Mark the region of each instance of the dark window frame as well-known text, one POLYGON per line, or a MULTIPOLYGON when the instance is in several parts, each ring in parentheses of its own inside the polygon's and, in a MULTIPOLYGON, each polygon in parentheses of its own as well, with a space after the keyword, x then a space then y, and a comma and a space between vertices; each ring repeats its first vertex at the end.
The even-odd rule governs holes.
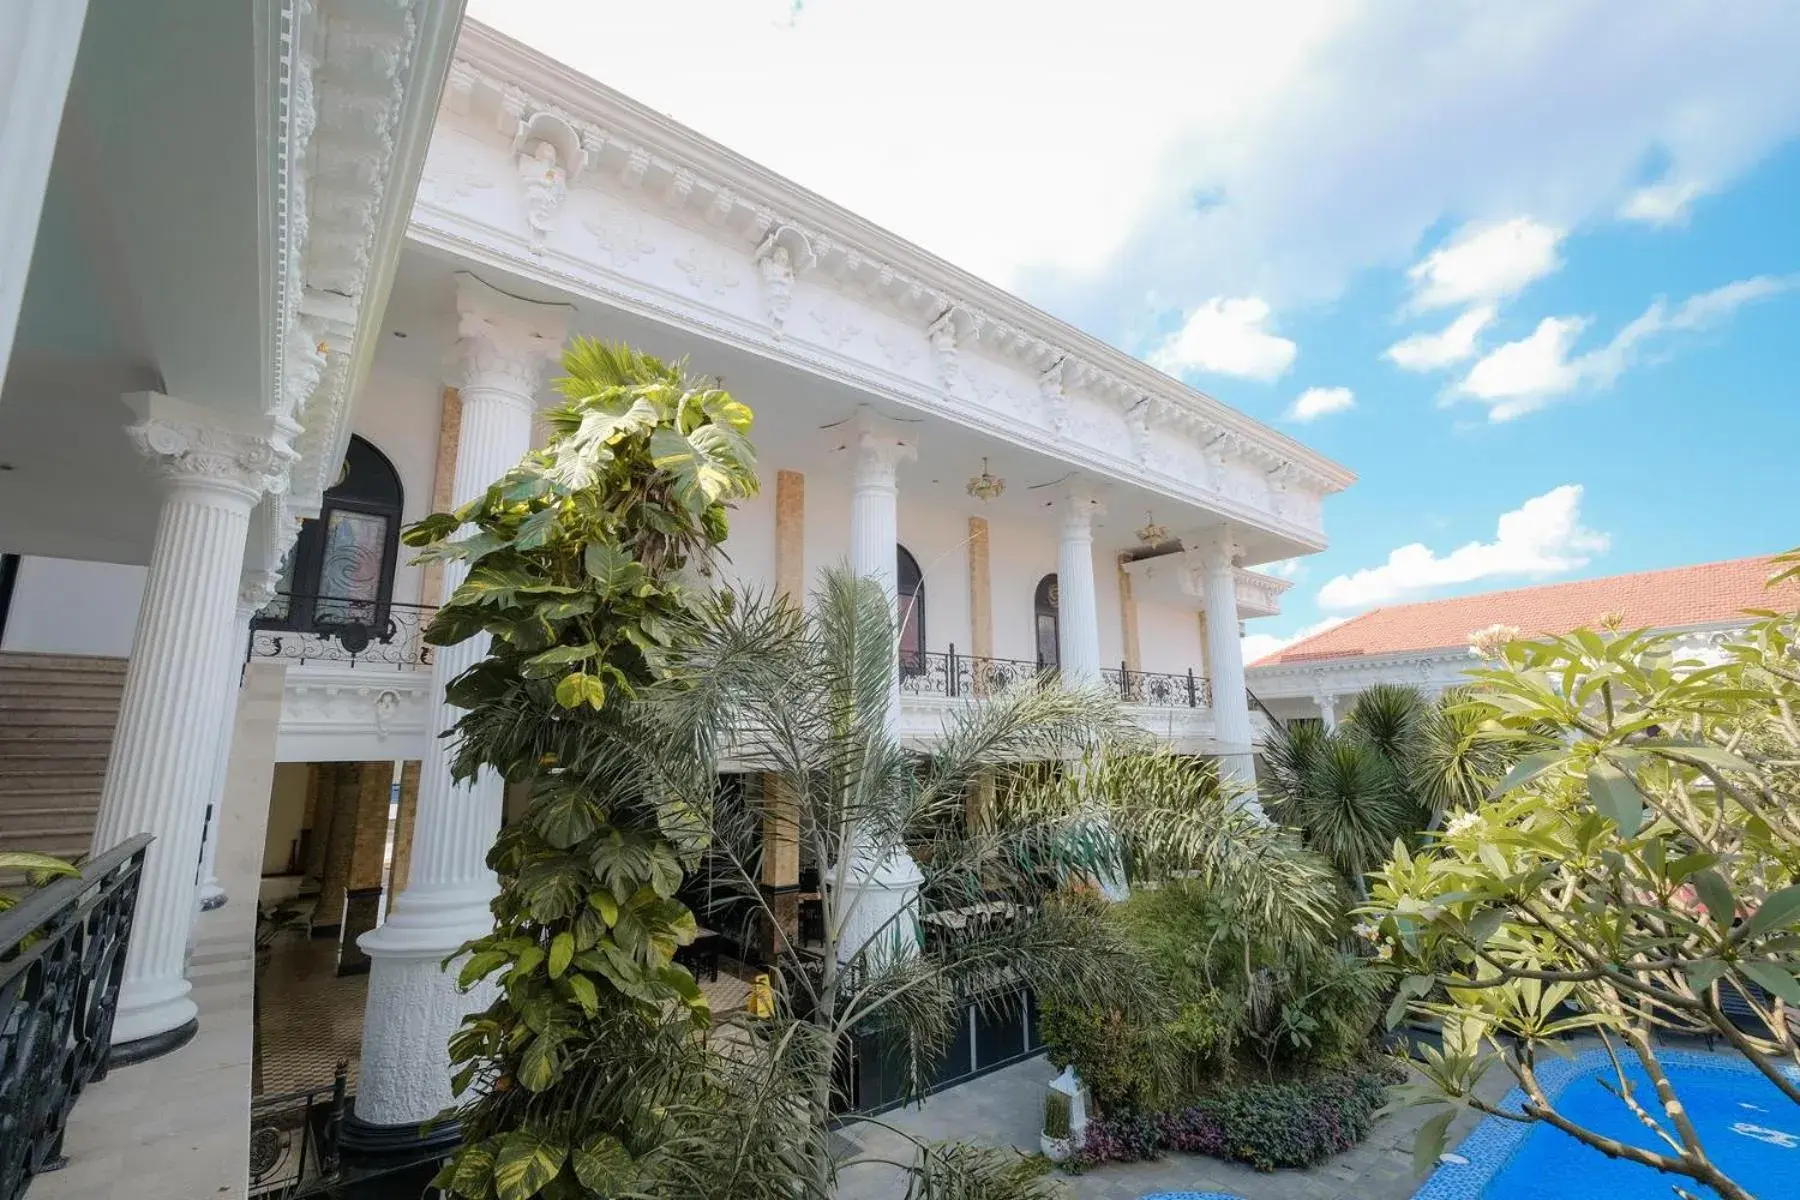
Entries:
POLYGON ((1053 572, 1042 576, 1034 592, 1033 608, 1034 651, 1040 670, 1060 670, 1060 627, 1058 583, 1057 574, 1053 572), (1054 648, 1054 655, 1047 657, 1045 653, 1045 638, 1046 622, 1048 623, 1049 645, 1054 648))
POLYGON ((334 513, 341 512, 385 518, 386 524, 380 573, 374 602, 360 601, 371 609, 366 618, 359 612, 355 623, 379 629, 387 624, 395 579, 404 499, 404 484, 390 459, 369 440, 353 434, 345 456, 345 471, 336 484, 325 492, 318 517, 305 520, 292 550, 292 590, 284 612, 259 617, 255 623, 261 628, 307 632, 328 632, 345 622, 335 613, 322 618, 315 611, 316 600, 348 599, 320 595, 321 575, 324 564, 325 534, 334 513))
POLYGON ((915 557, 902 545, 896 544, 896 581, 898 654, 903 672, 914 673, 923 671, 928 645, 926 634, 926 594, 924 576, 915 557), (909 646, 907 637, 909 608, 907 603, 909 599, 913 645, 909 646))

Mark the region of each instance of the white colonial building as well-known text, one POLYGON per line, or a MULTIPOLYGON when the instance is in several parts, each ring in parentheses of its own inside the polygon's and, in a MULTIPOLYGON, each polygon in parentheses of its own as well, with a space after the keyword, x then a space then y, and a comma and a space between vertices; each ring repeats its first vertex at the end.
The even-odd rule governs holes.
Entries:
MULTIPOLYGON (((430 653, 418 632, 453 581, 397 552, 402 525, 471 497, 533 446, 561 346, 577 333, 624 341, 715 376, 753 409, 763 492, 736 512, 727 549, 734 578, 802 595, 821 569, 841 562, 890 581, 902 607, 900 729, 921 746, 986 682, 1049 669, 1114 688, 1150 732, 1248 778, 1254 734, 1240 649, 1241 621, 1276 612, 1284 585, 1253 567, 1324 548, 1323 502, 1351 473, 1268 428, 546 57, 425 0, 220 0, 202 18, 170 0, 21 0, 0 33, 0 738, 0 845, 80 854, 149 833, 112 1034, 114 1061, 160 1056, 99 1086, 143 1089, 167 1135, 194 1138, 176 1196, 243 1194, 250 1093, 274 1091, 281 1046, 250 1044, 249 976, 256 901, 306 893, 338 973, 369 970, 353 1116, 365 1141, 430 1119, 449 1099, 443 1039, 473 1000, 456 994, 438 963, 486 924, 494 883, 483 857, 505 815, 499 784, 452 787, 440 732, 455 718, 441 691, 477 647, 430 653)), ((110 1178, 150 1179, 171 1161, 114 1102, 103 1120, 74 1111, 66 1169, 39 1178, 32 1196, 87 1195, 96 1155, 110 1178)))
POLYGON ((1704 659, 1751 620, 1745 610, 1800 605, 1800 587, 1789 584, 1774 592, 1766 586, 1772 570, 1768 556, 1739 559, 1377 608, 1290 645, 1251 664, 1246 673, 1251 691, 1278 719, 1317 718, 1332 728, 1362 691, 1377 683, 1402 684, 1432 696, 1469 681, 1468 672, 1479 665, 1471 641, 1491 631, 1508 637, 1562 635, 1579 628, 1648 629, 1672 635, 1678 653, 1704 659))

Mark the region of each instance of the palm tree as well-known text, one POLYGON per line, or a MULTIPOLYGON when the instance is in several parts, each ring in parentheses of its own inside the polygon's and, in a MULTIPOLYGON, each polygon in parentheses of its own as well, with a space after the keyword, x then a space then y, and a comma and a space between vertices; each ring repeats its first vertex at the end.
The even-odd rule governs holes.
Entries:
MULTIPOLYGON (((1028 685, 959 709, 928 753, 904 749, 891 722, 894 617, 877 584, 828 571, 808 613, 781 599, 722 593, 679 638, 666 681, 640 698, 628 750, 647 787, 668 809, 689 815, 716 871, 712 885, 772 929, 783 919, 760 883, 771 830, 798 841, 822 872, 823 943, 804 953, 777 937, 775 1014, 741 1023, 765 1088, 793 1106, 797 1134, 813 1146, 805 1195, 828 1196, 840 1167, 822 1148, 836 1105, 833 1074, 859 1032, 878 1028, 898 1051, 907 1095, 922 1095, 965 1004, 1009 1009, 1030 989, 1046 1000, 1153 1010, 1163 999, 1136 952, 1094 905, 1069 896, 1101 880, 1140 880, 1179 873, 1236 895, 1251 918, 1297 928, 1327 928, 1335 918, 1333 882, 1305 865, 1288 836, 1260 821, 1194 763, 1150 754, 1115 704, 1094 691, 1028 685), (944 937, 918 937, 928 913, 977 906, 994 917, 944 937), (724 765, 761 774, 764 786, 722 803, 718 772, 724 765)), ((909 1170, 918 1195, 1030 1196, 1037 1193, 1001 1183, 1006 1165, 978 1155, 922 1150, 909 1170)))
POLYGON ((1277 732, 1266 751, 1268 804, 1276 818, 1300 829, 1307 845, 1329 858, 1361 895, 1363 876, 1386 860, 1396 839, 1414 843, 1421 832, 1436 827, 1447 808, 1472 806, 1504 776, 1516 754, 1510 742, 1489 732, 1493 710, 1467 688, 1450 689, 1434 702, 1404 684, 1377 684, 1361 693, 1335 732, 1312 721, 1293 722, 1277 732))

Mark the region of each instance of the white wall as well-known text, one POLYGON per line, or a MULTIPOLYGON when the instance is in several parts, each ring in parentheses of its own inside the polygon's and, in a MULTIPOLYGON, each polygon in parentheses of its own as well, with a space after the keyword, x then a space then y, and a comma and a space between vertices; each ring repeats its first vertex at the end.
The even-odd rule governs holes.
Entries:
POLYGON ((28 556, 21 558, 1 649, 11 651, 129 657, 146 574, 146 567, 28 556))
POLYGON ((1196 599, 1193 607, 1179 607, 1173 604, 1139 601, 1138 606, 1140 653, 1139 667, 1142 671, 1178 675, 1193 670, 1197 676, 1204 675, 1204 663, 1197 612, 1199 603, 1196 599))
MULTIPOLYGON (((398 340, 379 349, 356 405, 353 432, 375 446, 389 459, 400 476, 403 493, 403 522, 409 524, 431 513, 444 385, 440 380, 405 363, 398 340)), ((420 597, 421 571, 407 565, 414 551, 400 546, 392 599, 401 603, 417 603, 420 597)))

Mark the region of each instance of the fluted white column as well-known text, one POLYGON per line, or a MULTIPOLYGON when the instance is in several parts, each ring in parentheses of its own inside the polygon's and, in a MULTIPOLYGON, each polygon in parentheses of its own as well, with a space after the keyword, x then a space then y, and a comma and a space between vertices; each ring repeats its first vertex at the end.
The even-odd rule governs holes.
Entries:
POLYGON ((1101 510, 1098 502, 1088 495, 1074 491, 1064 498, 1061 537, 1059 545, 1057 584, 1058 649, 1061 677, 1067 686, 1076 686, 1095 683, 1100 679, 1099 629, 1092 547, 1092 519, 1101 510))
MULTIPOLYGON (((499 886, 485 859, 502 825, 504 781, 490 769, 461 784, 451 778, 452 739, 434 738, 423 759, 407 887, 393 902, 383 923, 357 940, 371 962, 354 1120, 365 1136, 369 1127, 411 1126, 429 1120, 452 1103, 447 1042, 465 1014, 487 1006, 493 993, 483 987, 463 995, 439 964, 459 946, 493 928, 490 904, 499 886)), ((456 508, 476 498, 530 451, 538 392, 565 339, 567 306, 521 302, 465 274, 458 275, 461 419, 451 503, 456 508)), ((487 655, 489 638, 483 635, 434 651, 431 732, 450 729, 465 713, 445 697, 446 685, 487 655)), ((447 599, 460 586, 468 570, 461 562, 446 562, 442 592, 447 599)))
MULTIPOLYGON (((878 580, 889 610, 897 622, 897 463, 917 456, 916 440, 907 432, 865 410, 856 417, 852 492, 850 566, 856 577, 878 580)), ((841 902, 848 915, 840 931, 839 954, 846 961, 865 946, 875 946, 874 956, 915 954, 918 944, 915 898, 922 876, 904 845, 882 845, 856 836, 852 860, 846 867, 846 886, 841 902)), ((885 720, 891 736, 900 740, 898 627, 891 629, 890 653, 893 664, 885 720)))
POLYGON ((1215 739, 1220 745, 1220 773, 1253 791, 1256 783, 1252 732, 1242 653, 1240 625, 1237 611, 1235 565, 1238 548, 1222 528, 1206 539, 1200 548, 1199 589, 1205 607, 1215 739))
POLYGON ((229 644, 224 701, 220 712, 221 729, 217 742, 215 776, 208 803, 200 871, 200 903, 202 910, 210 910, 224 905, 228 898, 216 876, 216 863, 229 763, 234 740, 236 714, 251 621, 273 596, 279 577, 277 573, 259 569, 245 572, 241 578, 229 644))
POLYGON ((198 1015, 184 974, 186 948, 197 907, 196 882, 207 805, 215 782, 221 709, 225 706, 232 616, 252 508, 265 488, 279 485, 293 456, 290 425, 255 433, 203 424, 217 415, 152 393, 127 397, 142 419, 128 431, 137 447, 154 463, 162 485, 161 507, 93 843, 99 853, 140 832, 153 834, 142 877, 113 1036, 116 1053, 127 1059, 169 1050, 191 1036, 198 1015))

